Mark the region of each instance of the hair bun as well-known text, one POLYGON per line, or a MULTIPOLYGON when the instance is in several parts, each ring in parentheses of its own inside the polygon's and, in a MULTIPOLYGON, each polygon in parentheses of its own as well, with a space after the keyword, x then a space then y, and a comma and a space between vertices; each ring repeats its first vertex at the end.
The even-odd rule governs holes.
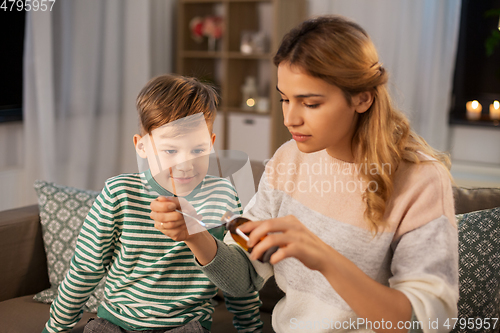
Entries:
POLYGON ((386 70, 385 69, 381 64, 379 68, 380 75, 383 75, 384 74, 386 70))
POLYGON ((383 75, 385 73, 385 69, 382 65, 381 63, 377 62, 373 64, 370 68, 372 68, 378 71, 380 75, 383 75))

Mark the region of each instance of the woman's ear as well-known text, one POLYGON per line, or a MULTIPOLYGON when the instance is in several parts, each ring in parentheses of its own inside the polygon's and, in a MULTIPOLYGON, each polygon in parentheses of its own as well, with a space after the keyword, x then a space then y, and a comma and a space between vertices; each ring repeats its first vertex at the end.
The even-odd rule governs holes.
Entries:
POLYGON ((353 102, 355 109, 356 113, 363 113, 367 111, 371 106, 373 102, 374 98, 373 92, 369 91, 359 93, 353 97, 353 102))
POLYGON ((136 134, 135 134, 133 138, 134 144, 136 151, 137 154, 142 158, 147 158, 147 156, 143 141, 141 140, 142 138, 140 135, 136 134))

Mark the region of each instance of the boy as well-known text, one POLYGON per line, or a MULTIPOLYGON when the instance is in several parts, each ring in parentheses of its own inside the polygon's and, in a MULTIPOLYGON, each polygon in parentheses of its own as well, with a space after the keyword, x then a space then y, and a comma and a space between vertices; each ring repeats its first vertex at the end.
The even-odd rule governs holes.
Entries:
MULTIPOLYGON (((137 97, 137 108, 139 112, 141 135, 134 135, 134 144, 138 155, 148 161, 149 169, 137 174, 124 174, 109 179, 90 211, 82 227, 70 268, 65 279, 59 288, 59 294, 51 308, 51 316, 43 332, 57 332, 69 330, 80 318, 83 306, 91 292, 106 273, 105 300, 98 309, 98 318, 89 322, 83 332, 130 332, 209 332, 213 307, 210 302, 217 289, 195 264, 193 255, 184 242, 178 242, 161 233, 161 225, 155 225, 150 217, 150 203, 159 196, 176 196, 184 203, 180 209, 192 207, 192 213, 200 214, 206 222, 218 221, 226 209, 241 213, 241 209, 235 190, 227 180, 206 176, 208 155, 215 139, 212 129, 216 111, 217 96, 213 89, 204 85, 195 79, 177 76, 163 75, 149 81, 137 97)), ((256 292, 241 298, 235 298, 225 295, 228 309, 235 314, 233 322, 239 332, 260 331, 262 326, 259 316, 260 301, 256 292)), ((209 231, 220 240, 225 232, 221 227, 209 231)))

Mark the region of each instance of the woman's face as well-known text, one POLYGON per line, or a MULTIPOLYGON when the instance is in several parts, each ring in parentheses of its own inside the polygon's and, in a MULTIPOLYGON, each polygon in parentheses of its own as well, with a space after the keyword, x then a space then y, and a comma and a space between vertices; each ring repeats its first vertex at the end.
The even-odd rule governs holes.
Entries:
POLYGON ((349 105, 341 89, 321 79, 308 75, 299 67, 291 65, 287 62, 281 62, 278 67, 278 81, 277 88, 282 98, 282 107, 284 118, 284 123, 297 143, 298 148, 305 153, 311 153, 325 149, 329 155, 342 160, 352 162, 354 158, 351 149, 351 142, 356 126, 357 119, 356 104, 349 105))

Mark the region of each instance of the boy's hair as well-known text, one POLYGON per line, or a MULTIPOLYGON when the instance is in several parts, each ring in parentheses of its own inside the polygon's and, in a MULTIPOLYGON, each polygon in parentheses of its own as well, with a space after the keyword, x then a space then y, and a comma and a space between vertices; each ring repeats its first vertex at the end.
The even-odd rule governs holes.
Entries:
POLYGON ((199 113, 203 113, 207 126, 212 127, 216 114, 216 109, 219 101, 217 93, 213 87, 207 84, 201 82, 195 78, 169 74, 165 74, 154 78, 149 81, 140 92, 136 101, 136 106, 139 114, 140 128, 142 133, 151 134, 151 131, 171 122, 199 113))

